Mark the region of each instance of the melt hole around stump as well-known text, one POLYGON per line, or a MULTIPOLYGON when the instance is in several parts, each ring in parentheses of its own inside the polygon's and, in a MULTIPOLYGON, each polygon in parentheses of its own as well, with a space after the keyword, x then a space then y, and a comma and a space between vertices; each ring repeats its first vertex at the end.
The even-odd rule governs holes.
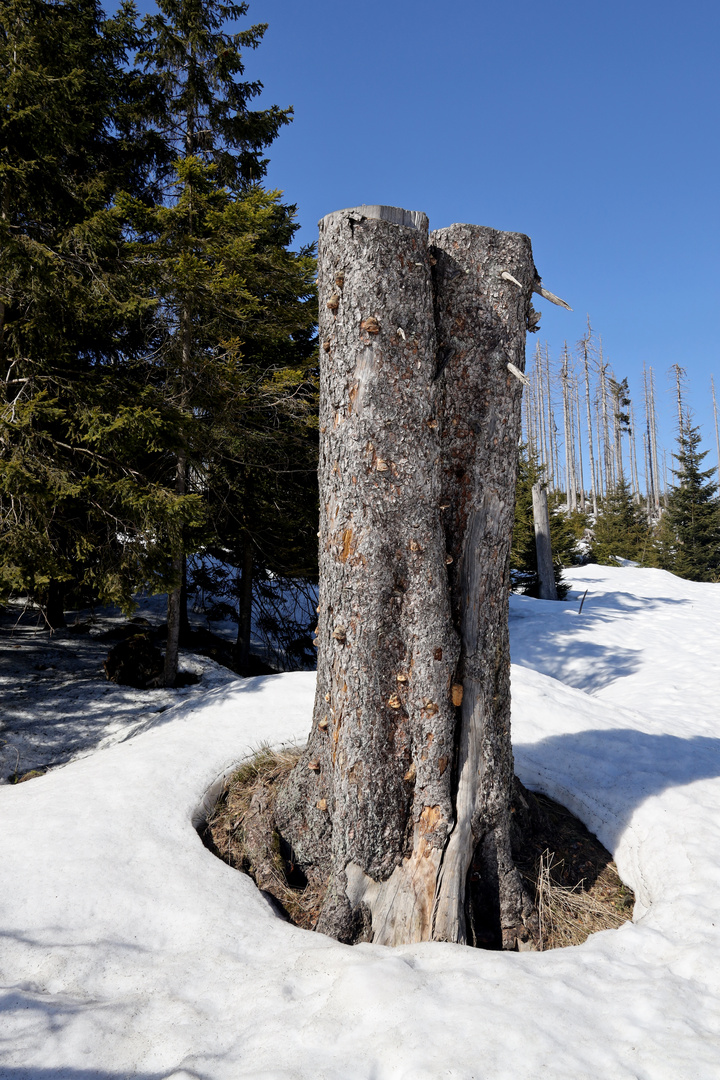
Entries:
MULTIPOLYGON (((611 854, 568 809, 544 795, 531 793, 515 778, 512 805, 514 860, 539 908, 542 950, 580 944, 597 931, 617 928, 632 918, 634 893, 621 881, 611 854)), ((267 824, 272 815, 275 794, 303 752, 299 749, 276 751, 265 747, 230 776, 213 811, 198 831, 205 846, 225 863, 251 876, 284 918, 301 928, 314 930, 323 902, 323 889, 315 888, 295 864, 290 847, 267 824)), ((467 915, 469 943, 479 948, 499 949, 501 940, 496 899, 497 886, 483 874, 482 852, 478 849, 469 874, 467 915)))

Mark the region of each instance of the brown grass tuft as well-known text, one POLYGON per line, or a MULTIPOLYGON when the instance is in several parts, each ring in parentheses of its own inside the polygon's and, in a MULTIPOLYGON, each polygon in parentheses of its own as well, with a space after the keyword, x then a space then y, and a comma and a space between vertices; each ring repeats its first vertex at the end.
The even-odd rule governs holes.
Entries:
MULTIPOLYGON (((609 853, 571 812, 543 795, 533 796, 523 789, 525 799, 532 802, 532 811, 519 830, 515 861, 534 893, 540 920, 542 950, 581 944, 593 932, 617 928, 632 917, 634 893, 622 883, 609 853)), ((308 882, 293 864, 291 854, 271 826, 272 812, 279 787, 301 758, 304 747, 277 751, 265 746, 228 778, 216 807, 206 824, 205 843, 226 863, 250 875, 259 886, 274 897, 292 924, 314 930, 324 897, 324 888, 308 882), (262 851, 257 843, 257 815, 250 814, 253 798, 267 807, 268 834, 262 851), (252 820, 253 830, 245 827, 252 820)))
POLYGON ((533 891, 540 918, 541 941, 540 948, 544 950, 582 944, 591 933, 616 928, 632 918, 635 895, 621 880, 611 855, 593 834, 566 808, 545 796, 536 794, 532 797, 538 809, 533 828, 524 832, 523 841, 515 852, 516 863, 533 891))
POLYGON ((275 898, 290 921, 304 929, 313 929, 318 917, 324 893, 308 882, 291 863, 290 853, 284 850, 279 835, 274 830, 269 840, 269 859, 262 859, 262 867, 257 866, 256 851, 245 827, 253 798, 266 794, 268 810, 272 811, 279 787, 300 759, 304 748, 292 748, 278 751, 264 745, 226 781, 221 797, 206 825, 213 851, 226 863, 248 874, 267 892, 275 898))
MULTIPOLYGON (((557 883, 557 878, 562 870, 562 861, 556 860, 555 854, 546 849, 539 861, 536 882, 536 900, 540 923, 540 947, 541 951, 584 943, 589 935, 602 930, 618 928, 631 917, 631 911, 618 905, 614 899, 604 896, 600 898, 592 891, 586 891, 583 882, 570 886, 557 883)), ((618 878, 616 890, 619 900, 624 901, 623 892, 628 892, 618 878)), ((611 875, 614 870, 612 861, 609 865, 611 875)))

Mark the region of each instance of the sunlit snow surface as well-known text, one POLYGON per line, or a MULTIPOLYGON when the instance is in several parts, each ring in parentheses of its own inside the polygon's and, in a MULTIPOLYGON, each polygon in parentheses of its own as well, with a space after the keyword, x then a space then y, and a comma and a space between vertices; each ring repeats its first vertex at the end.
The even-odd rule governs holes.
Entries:
POLYGON ((501 1080, 719 1079, 720 1060, 720 586, 686 583, 659 571, 586 567, 569 572, 574 588, 566 604, 512 598, 513 720, 517 772, 525 783, 560 800, 574 810, 614 853, 622 876, 638 895, 634 924, 596 935, 581 947, 540 954, 499 954, 439 943, 392 950, 367 944, 352 948, 282 923, 247 878, 219 862, 202 845, 191 824, 208 786, 225 770, 261 743, 302 740, 309 730, 314 676, 306 673, 226 682, 159 715, 152 728, 21 785, 0 787, 0 965, 4 989, 0 1003, 0 1077, 52 1080, 132 1077, 276 1080, 501 1080), (581 616, 578 596, 589 593, 581 616))

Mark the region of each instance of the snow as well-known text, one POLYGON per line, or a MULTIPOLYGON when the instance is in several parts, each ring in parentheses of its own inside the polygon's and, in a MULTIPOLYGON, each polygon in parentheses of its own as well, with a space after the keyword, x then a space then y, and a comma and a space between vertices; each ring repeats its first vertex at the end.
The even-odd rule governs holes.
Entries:
MULTIPOLYGON (((3 706, 0 718, 0 785, 13 776, 64 763, 127 738, 152 724, 156 716, 181 700, 191 699, 233 679, 233 674, 210 659, 180 650, 180 670, 198 675, 200 683, 174 690, 140 690, 107 682, 102 665, 115 640, 107 637, 128 621, 117 608, 106 608, 97 613, 87 610, 68 613, 68 627, 50 634, 45 630, 38 612, 18 603, 9 605, 0 616, 0 690, 3 706), (78 633, 78 627, 90 624, 90 632, 78 633)), ((166 596, 141 597, 135 615, 138 633, 165 620, 166 596)), ((202 620, 191 615, 191 620, 196 626, 202 620)))
POLYGON ((720 1071, 720 787, 718 586, 683 582, 657 570, 587 566, 569 571, 573 591, 563 604, 512 597, 513 731, 517 772, 526 784, 566 803, 614 853, 622 877, 638 896, 633 923, 595 935, 579 947, 538 954, 501 954, 436 943, 393 949, 370 945, 348 947, 281 922, 249 879, 222 864, 203 847, 194 828, 212 782, 265 741, 276 745, 303 740, 309 728, 315 676, 306 672, 196 686, 173 706, 142 721, 145 729, 114 745, 105 745, 35 780, 0 788, 1 971, 0 1078, 187 1080, 511 1080, 719 1080, 720 1071), (589 589, 581 616, 578 600, 589 589))

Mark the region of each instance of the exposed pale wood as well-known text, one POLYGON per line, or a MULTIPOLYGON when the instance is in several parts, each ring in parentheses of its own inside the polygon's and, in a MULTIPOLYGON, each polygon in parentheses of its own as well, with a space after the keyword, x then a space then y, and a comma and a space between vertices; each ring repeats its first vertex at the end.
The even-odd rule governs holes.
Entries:
POLYGON ((561 373, 563 405, 564 438, 565 456, 566 508, 568 513, 573 512, 577 509, 577 488, 575 474, 574 449, 574 440, 572 420, 572 407, 568 349, 566 342, 564 346, 561 373))
POLYGON ((422 212, 410 211, 396 207, 380 205, 363 205, 357 207, 333 212, 325 216, 319 223, 321 231, 329 232, 338 222, 342 223, 349 220, 380 220, 393 224, 409 228, 414 228, 427 235, 429 225, 427 215, 422 212))
POLYGON ((583 459, 582 436, 581 416, 579 383, 576 378, 574 385, 574 397, 575 413, 577 425, 578 459, 581 508, 582 513, 586 513, 586 494, 584 486, 584 468, 583 459))
POLYGON ((654 372, 651 365, 648 370, 649 406, 649 437, 651 449, 651 463, 653 474, 654 497, 656 512, 660 512, 662 495, 664 489, 661 483, 657 433, 657 418, 655 402, 655 395, 654 372))
POLYGON ((554 304, 562 307, 569 311, 573 310, 566 302, 542 286, 541 282, 539 280, 535 283, 533 291, 554 304))

